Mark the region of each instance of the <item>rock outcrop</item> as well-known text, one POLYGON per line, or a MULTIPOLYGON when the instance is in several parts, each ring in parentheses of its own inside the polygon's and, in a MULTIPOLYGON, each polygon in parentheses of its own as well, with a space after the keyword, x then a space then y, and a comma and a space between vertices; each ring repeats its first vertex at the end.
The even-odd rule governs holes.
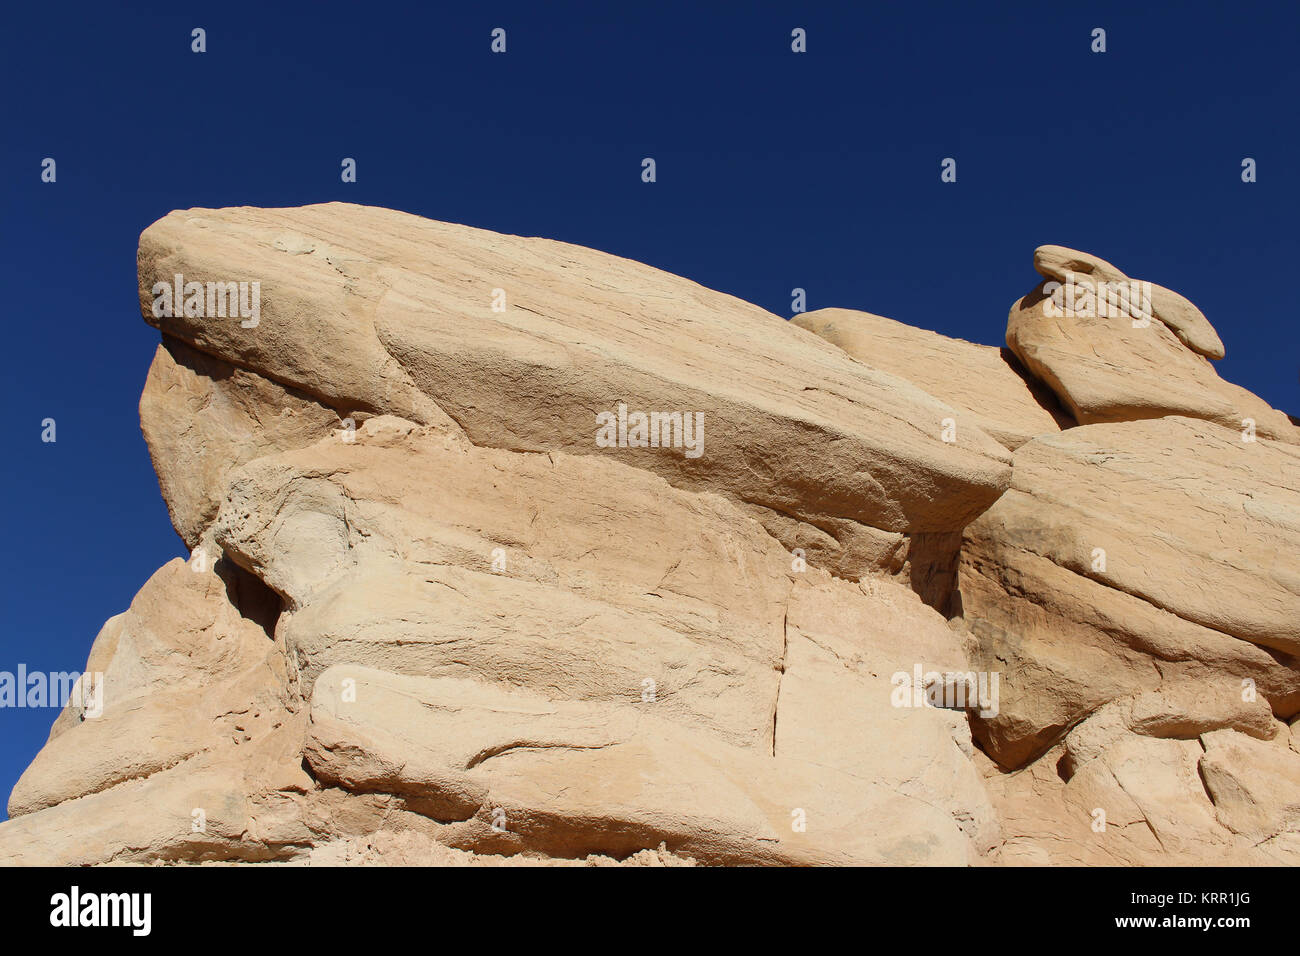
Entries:
POLYGON ((977 665, 1005 672, 1000 713, 975 727, 988 752, 1005 766, 1017 767, 1058 739, 1062 732, 1106 702, 1168 679, 1197 678, 1208 695, 1224 682, 1240 694, 1244 681, 1288 716, 1300 707, 1300 567, 1287 558, 1300 552, 1296 478, 1300 473, 1300 448, 1268 441, 1242 442, 1238 433, 1198 420, 1174 417, 1117 424, 1083 426, 1036 439, 1017 450, 1012 489, 965 530, 959 584, 965 622, 978 640, 977 665))
MULTIPOLYGON (((94 641, 85 670, 103 708, 70 702, 11 796, 0 861, 25 864, 149 862, 729 865, 1297 862, 1300 857, 1300 745, 1289 724, 1300 710, 1300 448, 1290 420, 1206 370, 1223 345, 1196 307, 1166 289, 1151 295, 1150 327, 1043 323, 1027 298, 1013 308, 1006 350, 963 342, 861 312, 825 310, 786 322, 754 306, 642 265, 558 242, 504 236, 374 208, 334 204, 293 209, 188 210, 164 217, 140 237, 139 274, 142 314, 163 333, 140 403, 141 423, 174 526, 194 557, 165 564, 94 641), (1156 366, 1186 401, 1138 398, 1156 366), (258 283, 256 297, 212 307, 241 282, 258 283), (1109 376, 1083 397, 1099 362, 1109 376)), ((1103 259, 1043 246, 1034 263, 1045 277, 1128 280, 1103 259)))
POLYGON ((1012 451, 1034 437, 1072 426, 1074 421, 1045 386, 1028 376, 1008 350, 970 343, 872 314, 844 309, 828 308, 798 315, 791 321, 836 345, 864 364, 891 372, 951 404, 961 414, 954 424, 959 431, 971 423, 1012 451))
POLYGON ((661 476, 677 487, 711 491, 764 510, 781 529, 804 527, 834 551, 852 550, 882 532, 953 532, 995 501, 1010 479, 1006 449, 973 427, 958 445, 940 441, 941 423, 953 410, 930 395, 886 372, 866 368, 827 343, 794 333, 787 323, 764 310, 635 262, 550 240, 511 237, 373 208, 331 204, 286 210, 227 209, 173 212, 142 234, 138 258, 142 310, 165 336, 305 394, 340 412, 392 415, 461 432, 477 445, 509 450, 607 456, 661 476), (704 458, 631 443, 612 451, 596 447, 594 415, 622 404, 631 412, 707 411, 704 458), (185 313, 155 317, 153 287, 176 276, 195 283, 249 281, 264 274, 257 327, 185 313), (799 454, 770 455, 773 448, 799 449, 799 454))
POLYGON ((1205 419, 1220 425, 1295 444, 1300 438, 1289 418, 1249 392, 1220 378, 1209 361, 1225 355, 1221 340, 1204 315, 1182 296, 1152 283, 1131 279, 1103 259, 1057 246, 1044 246, 1035 251, 1034 266, 1047 279, 1011 307, 1005 342, 1032 375, 1050 387, 1081 425, 1177 415, 1205 419))

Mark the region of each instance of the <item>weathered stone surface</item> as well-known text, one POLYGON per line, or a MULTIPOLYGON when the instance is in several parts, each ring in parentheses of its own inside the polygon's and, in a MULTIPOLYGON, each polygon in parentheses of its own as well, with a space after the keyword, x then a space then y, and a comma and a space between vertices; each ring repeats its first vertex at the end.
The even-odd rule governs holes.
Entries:
POLYGON ((10 821, 0 825, 0 859, 9 864, 82 865, 110 862, 217 859, 258 861, 292 856, 314 842, 363 831, 379 822, 380 807, 362 808, 359 821, 338 803, 348 795, 321 793, 300 765, 307 714, 292 686, 283 651, 259 622, 242 616, 231 598, 257 609, 260 585, 242 578, 237 569, 202 570, 173 559, 150 578, 126 612, 109 620, 94 644, 86 668, 101 690, 67 706, 56 722, 51 737, 15 787, 9 801, 10 821))
POLYGON ((540 689, 575 699, 640 699, 647 678, 656 684, 661 709, 743 747, 769 747, 792 561, 777 543, 724 499, 676 490, 659 477, 610 460, 561 454, 525 455, 474 446, 455 434, 381 415, 364 423, 350 444, 335 438, 251 463, 237 475, 216 526, 216 541, 238 562, 281 594, 290 610, 280 630, 308 693, 318 674, 335 663, 360 663, 400 673, 434 676, 464 675, 540 689))
MULTIPOLYGON (((306 758, 318 776, 355 792, 397 793, 441 820, 461 821, 445 837, 451 845, 483 851, 538 850, 561 858, 597 853, 620 855, 658 844, 709 864, 826 863, 964 864, 974 855, 955 818, 925 800, 899 793, 885 781, 853 775, 817 763, 734 748, 655 716, 655 704, 557 702, 475 681, 402 677, 347 665, 335 665, 317 680, 312 697, 312 728, 306 758), (795 812, 810 820, 803 831, 790 827, 795 812), (868 825, 874 817, 893 821, 885 832, 868 825)), ((987 805, 971 768, 972 779, 982 809, 987 805)))
POLYGON ((918 664, 921 672, 942 675, 941 683, 952 685, 951 676, 969 673, 955 634, 903 589, 876 586, 872 602, 845 602, 837 608, 823 593, 797 587, 791 604, 786 653, 775 718, 775 753, 778 758, 799 760, 886 785, 890 790, 947 811, 981 856, 998 842, 1000 830, 972 759, 970 731, 964 711, 899 705, 897 674, 912 677, 918 664), (902 634, 910 639, 900 647, 902 634))
POLYGON ((790 321, 839 347, 863 363, 901 377, 953 406, 956 411, 956 441, 962 441, 966 424, 972 423, 1012 451, 1036 435, 1051 433, 1075 424, 1050 391, 1026 374, 1008 350, 965 342, 869 313, 831 307, 798 315, 790 321))
MULTIPOLYGON (((67 706, 10 799, 11 820, 0 825, 0 864, 178 863, 523 865, 1300 863, 1300 570, 1299 448, 1262 412, 1257 442, 1241 441, 1230 416, 1262 404, 1241 388, 1182 373, 1216 352, 1213 329, 1186 299, 1152 290, 1154 352, 1060 328, 1067 349, 1024 375, 1005 353, 839 309, 801 317, 805 329, 670 275, 593 251, 335 203, 296 210, 187 210, 160 220, 140 240, 142 305, 158 280, 261 282, 259 318, 158 315, 164 335, 141 400, 141 421, 175 527, 196 558, 164 565, 96 638, 86 667, 103 696, 67 706), (675 447, 604 448, 595 441, 597 414, 630 409, 704 413, 703 455, 675 447), (1140 420, 1078 426, 1042 396, 1095 359, 1104 372, 1097 407, 1133 373, 1140 420), (1154 368, 1175 371, 1172 407, 1142 393, 1154 368)), ((1096 257, 1044 246, 1035 257, 1044 276, 1126 277, 1096 257)))
POLYGON ((1006 450, 972 426, 958 445, 942 442, 940 422, 951 409, 895 376, 869 369, 755 306, 628 260, 549 240, 505 236, 374 208, 335 203, 291 209, 192 210, 172 213, 144 231, 139 248, 140 300, 146 319, 202 351, 314 396, 332 409, 391 413, 417 422, 447 426, 450 415, 476 444, 509 449, 609 456, 660 474, 679 487, 716 491, 822 526, 842 518, 889 531, 956 531, 990 504, 1007 484, 1006 450), (621 402, 631 411, 696 411, 704 413, 704 454, 697 458, 656 448, 597 449, 596 414, 616 410, 621 402), (178 274, 196 282, 261 281, 260 322, 250 329, 234 318, 153 317, 153 286, 178 274), (505 312, 492 311, 496 288, 504 293, 505 312), (773 448, 800 449, 798 454, 771 455, 773 448))
POLYGON ((243 762, 237 751, 279 733, 296 722, 283 653, 258 623, 242 617, 227 599, 227 584, 211 570, 199 572, 175 558, 146 582, 127 612, 110 620, 92 649, 86 672, 96 691, 84 696, 79 707, 73 702, 55 726, 49 741, 15 786, 7 807, 11 816, 26 814, 174 767, 203 753, 220 752, 231 765, 243 762))
POLYGON ((1157 284, 1150 283, 1150 299, 1153 316, 1158 319, 1175 334, 1180 341, 1194 352, 1212 359, 1224 358, 1225 349, 1217 333, 1204 316, 1191 302, 1178 293, 1157 284))
POLYGON ((1090 277, 1100 281, 1124 281, 1127 277, 1123 272, 1104 259, 1082 251, 1051 244, 1036 247, 1033 257, 1034 268, 1043 277, 1065 283, 1072 274, 1090 277))
POLYGON ((246 462, 275 451, 310 444, 341 426, 338 415, 299 391, 283 387, 250 371, 227 364, 171 338, 159 345, 140 400, 141 425, 175 529, 189 548, 195 549, 214 518, 226 491, 230 472, 246 462))
POLYGON ((1292 841, 1278 838, 1285 834, 1300 835, 1300 757, 1281 740, 1264 741, 1226 729, 1204 734, 1202 739, 1205 752, 1199 763, 1199 770, 1207 792, 1214 803, 1217 821, 1233 832, 1257 843, 1276 840, 1281 845, 1292 841))
POLYGON ((966 621, 977 638, 976 667, 1005 668, 1001 714, 976 724, 977 733, 1003 765, 1016 766, 1045 749, 1073 723, 1106 702, 1178 677, 1204 681, 1209 697, 1250 679, 1279 715, 1290 716, 1300 707, 1300 582, 1295 569, 1277 558, 1300 549, 1300 493, 1294 486, 1300 455, 1293 446, 1263 441, 1241 442, 1231 433, 1195 419, 1171 418, 1121 424, 1085 426, 1030 442, 1017 450, 1013 486, 996 505, 966 530, 959 587, 966 621))
MULTIPOLYGON (((1042 284, 1013 305, 1008 318, 1007 344, 1031 373, 1048 385, 1082 424, 1128 421, 1175 415, 1205 419, 1240 433, 1249 419, 1258 435, 1292 443, 1300 442, 1299 434, 1286 415, 1246 391, 1221 380, 1207 360, 1184 346, 1167 326, 1155 320, 1135 329, 1131 317, 1051 316, 1047 311, 1052 300, 1042 284)), ((1065 311, 1065 304, 1057 302, 1057 312, 1065 311)))
POLYGON ((329 866, 512 867, 527 866, 610 867, 692 867, 697 865, 694 860, 672 854, 663 847, 641 850, 623 859, 594 855, 579 859, 556 858, 526 853, 505 855, 479 854, 450 847, 417 830, 393 831, 382 829, 364 836, 332 841, 313 848, 307 855, 284 865, 329 866))
POLYGON ((1127 421, 1173 415, 1201 418, 1238 432, 1250 430, 1272 439, 1300 445, 1300 433, 1286 415, 1249 392, 1220 378, 1205 356, 1223 357, 1222 343, 1199 311, 1181 295, 1151 284, 1148 293, 1105 307, 1098 296, 1079 291, 1078 283, 1119 283, 1126 289, 1134 283, 1104 260, 1058 247, 1042 247, 1035 257, 1035 268, 1049 279, 1011 306, 1005 341, 1031 374, 1050 387, 1081 424, 1127 421))
POLYGON ((235 762, 208 753, 148 776, 124 780, 109 788, 0 823, 0 859, 7 865, 74 866, 130 862, 226 860, 257 862, 287 856, 318 839, 328 838, 328 826, 313 832, 303 821, 299 802, 312 781, 289 760, 301 747, 301 733, 292 745, 268 750, 255 744, 235 762), (282 771, 275 778, 247 769, 265 763, 282 771), (200 821, 204 830, 194 830, 200 821))
POLYGON ((1007 864, 1050 865, 1190 865, 1211 858, 1219 865, 1250 862, 1249 848, 1233 846, 1232 835, 1216 823, 1212 805, 1197 777, 1197 760, 1202 749, 1196 741, 1169 740, 1127 735, 1065 783, 1053 772, 1052 752, 1020 773, 992 776, 987 781, 1008 839, 995 853, 995 861, 1007 864))
POLYGON ((986 781, 1006 837, 991 855, 992 862, 1009 865, 1201 865, 1300 865, 1300 816, 1297 799, 1300 762, 1277 733, 1268 741, 1230 729, 1219 729, 1188 740, 1122 732, 1098 732, 1088 725, 1109 718, 1098 712, 1073 732, 1105 743, 1070 775, 1059 775, 1053 771, 1069 758, 1057 748, 1017 774, 1002 774, 990 768, 986 781))
MULTIPOLYGON (((1224 358, 1224 346, 1217 333, 1203 314, 1189 301, 1178 293, 1153 283, 1148 283, 1150 315, 1168 327, 1182 343, 1193 351, 1212 359, 1224 358)), ((1129 277, 1108 262, 1097 257, 1064 247, 1047 245, 1034 250, 1034 268, 1046 278, 1065 283, 1073 277, 1084 276, 1100 282, 1126 282, 1129 277)))
MULTIPOLYGON (((883 580, 866 589, 813 570, 793 572, 790 556, 723 498, 702 499, 618 463, 565 455, 523 456, 472 446, 458 436, 383 416, 366 421, 351 444, 335 441, 263 459, 236 476, 216 537, 231 555, 284 594, 292 611, 282 631, 308 690, 324 671, 357 661, 402 674, 457 677, 533 690, 589 707, 634 706, 650 693, 654 716, 697 734, 696 748, 717 742, 770 759, 789 745, 807 761, 873 780, 882 776, 942 807, 986 843, 993 822, 968 760, 955 741, 970 732, 933 709, 894 709, 889 676, 901 671, 966 672, 961 638, 912 592, 883 580), (871 740, 907 739, 916 740, 914 769, 871 740), (839 655, 830 673, 804 654, 815 642, 839 655), (836 735, 846 738, 836 751, 806 752, 836 735), (323 552, 346 558, 322 569, 310 557, 323 552), (823 683, 841 680, 837 698, 823 683), (439 487, 436 499, 418 492, 439 487)), ((645 832, 644 839, 681 849, 679 837, 645 832)), ((565 853, 619 852, 612 847, 574 844, 565 853)), ((614 718, 598 710, 590 726, 608 727, 614 718)))
MULTIPOLYGON (((997 825, 975 769, 963 712, 894 704, 893 674, 967 672, 962 636, 903 585, 885 580, 853 584, 797 562, 729 499, 677 490, 655 475, 590 456, 522 454, 473 446, 458 432, 378 415, 351 434, 259 458, 234 472, 213 535, 242 582, 265 581, 285 604, 271 639, 262 627, 239 616, 217 576, 173 562, 112 627, 119 670, 152 657, 126 641, 137 630, 164 628, 203 649, 237 632, 287 668, 270 687, 314 701, 305 744, 301 714, 285 719, 279 775, 304 756, 312 773, 288 781, 236 778, 222 806, 256 817, 267 800, 279 807, 278 828, 239 848, 228 837, 245 816, 227 818, 201 839, 173 831, 178 803, 199 798, 168 769, 206 767, 241 741, 257 691, 202 667, 171 678, 170 695, 193 694, 192 681, 220 683, 220 706, 206 707, 156 694, 148 699, 185 732, 162 750, 105 719, 103 761, 122 770, 91 788, 98 812, 113 812, 135 776, 149 784, 132 799, 158 808, 157 823, 128 830, 130 847, 109 841, 60 851, 59 860, 208 858, 285 859, 353 832, 384 805, 429 818, 441 843, 481 853, 532 852, 556 857, 621 856, 657 846, 709 863, 958 863, 976 861, 996 843, 997 825), (340 792, 365 800, 356 823, 324 825, 318 818, 340 792), (218 624, 203 628, 201 614, 176 597, 202 584, 218 624), (490 825, 499 806, 517 823, 505 836, 490 825), (354 676, 357 706, 343 700, 340 675, 354 676), (124 760, 143 753, 160 762, 136 773, 124 760), (815 825, 791 830, 795 811, 815 825), (475 760, 501 748, 521 755, 475 760), (885 831, 867 824, 874 817, 893 821, 885 831), (428 703, 409 709, 415 687, 428 703), (902 760, 889 742, 909 747, 902 760)), ((41 801, 62 831, 77 790, 41 801)), ((21 829, 9 831, 11 856, 30 863, 34 852, 21 829)), ((67 760, 52 744, 32 772, 67 760)), ((68 751, 84 755, 86 721, 68 751)))
POLYGON ((1264 698, 1245 694, 1227 682, 1169 681, 1154 689, 1116 700, 1101 707, 1068 734, 1064 742, 1064 752, 1058 767, 1063 777, 1069 777, 1090 761, 1102 755, 1109 746, 1130 734, 1169 739, 1193 739, 1219 730, 1232 730, 1263 740, 1273 739, 1278 731, 1278 724, 1264 698))

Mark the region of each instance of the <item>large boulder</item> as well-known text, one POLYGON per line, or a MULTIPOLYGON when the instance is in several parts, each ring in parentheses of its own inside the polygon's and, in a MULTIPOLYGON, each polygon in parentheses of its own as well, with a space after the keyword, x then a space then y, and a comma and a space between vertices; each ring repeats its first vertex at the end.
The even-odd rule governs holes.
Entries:
MULTIPOLYGON (((1160 321, 1172 331, 1181 342, 1193 351, 1210 359, 1224 358, 1225 350, 1219 335, 1200 310, 1178 293, 1153 283, 1143 282, 1145 294, 1139 313, 1160 321)), ((1053 245, 1046 245, 1035 249, 1034 268, 1045 278, 1064 284, 1083 277, 1097 282, 1126 283, 1131 281, 1123 272, 1105 260, 1080 251, 1053 245)))
MULTIPOLYGON (((970 760, 970 733, 962 712, 894 705, 894 674, 967 674, 962 636, 904 586, 884 580, 861 587, 801 565, 728 499, 679 491, 652 474, 585 456, 516 454, 473 446, 459 435, 381 415, 365 422, 350 443, 334 439, 253 462, 237 475, 215 534, 228 555, 280 591, 291 611, 281 629, 304 690, 322 707, 318 682, 360 664, 394 674, 459 682, 467 696, 468 724, 482 724, 485 751, 524 732, 492 714, 513 704, 493 698, 495 686, 517 688, 531 704, 572 715, 578 736, 647 714, 643 736, 678 741, 652 760, 692 793, 708 793, 708 761, 735 767, 726 778, 755 777, 792 794, 809 766, 835 770, 823 786, 840 794, 817 812, 832 816, 865 795, 848 784, 867 779, 921 806, 943 808, 949 822, 937 862, 988 850, 996 827, 970 760), (686 759, 695 750, 712 755, 701 765, 686 759), (681 766, 666 755, 681 750, 681 766)), ((717 862, 876 860, 889 856, 878 846, 840 852, 819 841, 789 857, 765 841, 712 850, 692 828, 717 828, 671 792, 646 792, 643 812, 682 818, 662 831, 642 827, 631 804, 607 803, 609 817, 644 842, 717 862)), ((584 756, 564 793, 579 803, 544 812, 582 820, 587 781, 648 773, 639 743, 622 771, 602 766, 615 755, 584 756)), ((402 778, 379 789, 437 803, 453 791, 480 794, 472 813, 490 815, 491 780, 463 786, 402 778)), ((369 770, 354 782, 334 754, 367 751, 335 726, 339 739, 313 752, 319 776, 368 793, 379 787, 369 770)), ((514 848, 570 853, 621 853, 626 847, 599 833, 571 834, 552 846, 541 835, 514 848)), ((466 761, 446 754, 419 758, 435 777, 466 761)), ((363 762, 392 763, 403 747, 394 744, 363 762)), ((486 832, 463 843, 481 850, 500 849, 486 832)), ((420 738, 465 736, 450 727, 420 738)), ((775 803, 785 821, 799 805, 775 803)), ((519 814, 543 813, 538 807, 519 805, 519 814)), ((769 808, 772 797, 748 797, 769 808)))
POLYGON ((1035 253, 1035 268, 1047 279, 1010 307, 1005 342, 1027 369, 1053 391, 1081 424, 1127 421, 1171 415, 1205 419, 1238 432, 1248 432, 1299 445, 1300 434, 1289 418, 1246 390, 1221 379, 1207 358, 1223 357, 1223 345, 1205 317, 1188 300, 1162 287, 1130 278, 1102 259, 1062 247, 1044 246, 1035 253))
POLYGON ((1010 477, 1006 450, 972 424, 957 444, 942 441, 943 421, 954 409, 898 377, 868 368, 760 308, 636 262, 551 240, 506 236, 375 208, 333 203, 292 209, 195 209, 171 213, 142 233, 138 257, 141 308, 148 322, 200 351, 307 395, 340 415, 386 413, 464 433, 476 444, 518 451, 554 451, 614 458, 662 476, 677 487, 717 492, 821 531, 848 548, 858 527, 894 532, 956 532, 997 498, 1010 477), (674 434, 675 447, 652 446, 635 428, 613 449, 597 444, 598 415, 618 415, 625 412, 701 414, 702 442, 693 450, 674 434), (207 299, 183 293, 187 283, 234 283, 260 283, 256 317, 208 317, 207 299))

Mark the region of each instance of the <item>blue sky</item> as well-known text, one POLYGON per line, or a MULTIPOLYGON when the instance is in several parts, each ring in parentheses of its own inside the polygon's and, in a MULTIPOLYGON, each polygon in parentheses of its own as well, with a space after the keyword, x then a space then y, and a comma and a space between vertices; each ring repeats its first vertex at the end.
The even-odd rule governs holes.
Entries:
MULTIPOLYGON (((1001 345, 1009 304, 1035 284, 1031 251, 1044 242, 1081 248, 1190 297, 1215 324, 1228 350, 1219 372, 1293 415, 1300 413, 1300 352, 1290 294, 1300 250, 1296 233, 1300 4, 1181 3, 1140 10, 1121 4, 751 3, 545 3, 410 4, 20 4, 7 7, 0 45, 4 91, 0 165, 8 435, 3 491, 9 503, 0 670, 79 670, 103 620, 123 610, 154 569, 183 550, 166 513, 138 426, 137 402, 157 339, 136 307, 135 254, 139 232, 174 207, 291 204, 345 199, 516 234, 549 236, 641 260, 788 315, 792 287, 807 289, 808 307, 857 307, 974 341, 1001 345), (358 182, 340 182, 341 158, 357 159, 358 182), (940 183, 942 158, 957 159, 957 183, 940 183), (489 52, 492 28, 507 30, 507 53, 489 52), (1107 53, 1090 52, 1092 28, 1107 29, 1107 53), (641 159, 656 158, 658 182, 641 183, 641 159), (207 30, 207 53, 190 52, 192 28, 207 30), (793 28, 807 30, 807 54, 790 52, 793 28), (1257 160, 1258 182, 1241 182, 1242 158, 1257 160), (57 443, 41 442, 41 420, 57 420, 57 443), (57 182, 40 182, 43 158, 57 160, 57 182)), ((55 710, 0 709, 0 796, 8 791, 44 741, 55 710)))

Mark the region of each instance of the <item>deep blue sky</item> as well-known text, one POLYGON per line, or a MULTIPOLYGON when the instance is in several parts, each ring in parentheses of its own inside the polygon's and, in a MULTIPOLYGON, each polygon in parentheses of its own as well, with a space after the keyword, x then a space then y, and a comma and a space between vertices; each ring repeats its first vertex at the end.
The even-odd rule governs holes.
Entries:
MULTIPOLYGON (((509 233, 548 236, 641 260, 788 315, 792 287, 806 288, 810 307, 853 306, 983 343, 1001 344, 1009 304, 1035 284, 1031 250, 1047 242, 1082 248, 1190 297, 1216 325, 1228 350, 1219 372, 1293 414, 1300 413, 1294 289, 1299 258, 1298 3, 1067 4, 791 3, 545 3, 411 4, 409 11, 379 3, 233 4, 7 4, 0 29, 0 70, 4 83, 0 162, 7 441, 3 499, 9 501, 0 669, 80 670, 103 619, 123 610, 151 572, 183 549, 168 520, 138 427, 137 401, 158 336, 138 316, 134 259, 139 232, 173 208, 354 200, 509 233), (358 183, 340 183, 342 157, 358 159, 358 183), (939 182, 941 158, 957 158, 957 184, 939 182), (507 29, 508 53, 490 54, 490 30, 507 29), (658 183, 640 182, 642 157, 658 160, 658 183), (790 52, 790 30, 807 29, 808 53, 790 52), (190 30, 206 28, 208 52, 190 53, 190 30), (1241 159, 1257 159, 1259 182, 1241 183, 1241 159), (1107 29, 1108 52, 1090 53, 1090 31, 1107 29), (57 444, 40 442, 40 421, 57 419, 57 444), (42 158, 57 159, 57 183, 40 182, 42 158)), ((56 711, 0 710, 0 799, 43 743, 56 711)))

